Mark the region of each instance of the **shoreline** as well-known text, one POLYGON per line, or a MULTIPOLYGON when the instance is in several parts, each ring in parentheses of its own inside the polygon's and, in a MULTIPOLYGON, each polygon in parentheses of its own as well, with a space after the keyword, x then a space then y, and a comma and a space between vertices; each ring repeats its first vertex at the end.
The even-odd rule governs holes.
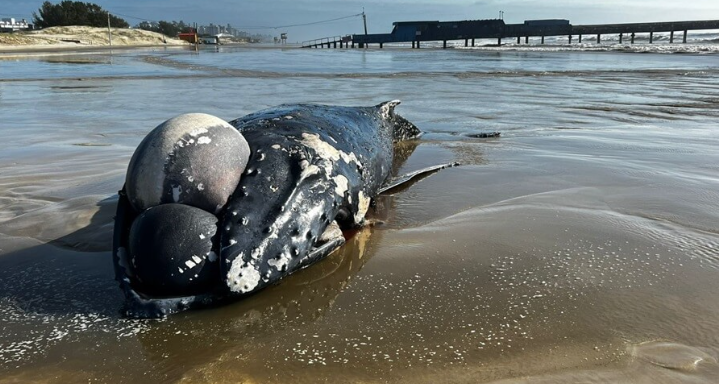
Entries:
MULTIPOLYGON (((5 58, 17 56, 22 57, 49 54, 88 53, 102 52, 120 50, 153 49, 194 49, 196 45, 188 43, 186 44, 141 44, 119 45, 77 45, 63 44, 41 45, 12 45, 0 44, 0 58, 5 58)), ((242 47, 265 48, 279 48, 281 47, 268 47, 262 44, 242 43, 227 43, 219 46, 211 45, 206 45, 206 47, 218 47, 237 48, 242 47)), ((298 48, 296 47, 282 46, 281 48, 298 48)), ((205 45, 199 45, 196 47, 202 47, 205 45)))
MULTIPOLYGON (((273 45, 241 42, 218 45, 196 45, 188 43, 156 44, 149 44, 89 45, 61 42, 54 44, 0 44, 0 58, 4 58, 16 56, 29 56, 45 54, 87 53, 120 50, 149 49, 161 48, 165 49, 203 47, 230 48, 287 49, 300 49, 299 45, 292 44, 282 45, 273 45)), ((505 51, 524 52, 610 52, 633 53, 715 54, 719 52, 719 44, 712 43, 703 45, 691 44, 658 45, 639 44, 631 46, 615 44, 610 44, 594 46, 581 46, 561 44, 533 45, 521 45, 507 44, 500 47, 496 46, 483 46, 469 47, 453 46, 449 48, 457 50, 497 52, 505 51)), ((372 51, 385 50, 401 50, 408 49, 404 46, 387 46, 382 49, 375 48, 363 49, 351 49, 345 48, 339 50, 368 50, 372 51)), ((428 46, 422 50, 444 50, 440 47, 428 46)))

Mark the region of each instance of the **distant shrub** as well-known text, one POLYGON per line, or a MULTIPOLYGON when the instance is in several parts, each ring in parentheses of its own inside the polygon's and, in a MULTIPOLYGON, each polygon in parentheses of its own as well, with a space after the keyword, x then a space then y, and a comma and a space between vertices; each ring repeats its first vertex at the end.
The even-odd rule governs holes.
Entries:
MULTIPOLYGON (((108 23, 107 18, 108 13, 97 4, 66 0, 54 5, 48 1, 45 1, 37 13, 33 12, 33 22, 37 27, 42 28, 57 26, 82 25, 84 26, 105 27, 108 23)), ((110 14, 110 23, 112 27, 124 28, 128 28, 129 24, 123 19, 110 14)))

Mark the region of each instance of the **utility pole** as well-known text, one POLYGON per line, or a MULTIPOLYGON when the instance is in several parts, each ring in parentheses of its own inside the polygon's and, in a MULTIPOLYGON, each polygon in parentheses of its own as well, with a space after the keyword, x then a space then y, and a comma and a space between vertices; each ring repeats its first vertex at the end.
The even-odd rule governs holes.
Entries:
POLYGON ((364 7, 363 6, 362 18, 363 16, 364 28, 364 32, 366 36, 368 34, 367 30, 366 15, 364 11, 364 7))
POLYGON ((111 31, 110 18, 110 14, 108 10, 107 14, 108 26, 108 33, 109 45, 112 46, 111 31))

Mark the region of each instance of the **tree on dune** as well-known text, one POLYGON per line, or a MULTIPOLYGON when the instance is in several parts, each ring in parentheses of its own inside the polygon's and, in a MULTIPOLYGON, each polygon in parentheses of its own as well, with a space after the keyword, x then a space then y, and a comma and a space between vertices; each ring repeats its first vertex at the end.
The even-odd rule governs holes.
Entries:
MULTIPOLYGON (((107 26, 107 21, 108 13, 97 4, 66 0, 54 5, 48 1, 44 2, 37 12, 33 12, 33 22, 37 27, 44 28, 56 26, 82 25, 86 26, 101 27, 107 26)), ((110 15, 110 23, 112 27, 124 28, 128 28, 129 24, 121 18, 110 15)))
POLYGON ((143 21, 135 27, 145 30, 161 33, 167 36, 172 36, 174 37, 183 32, 191 32, 192 28, 183 21, 167 21, 151 22, 143 21))

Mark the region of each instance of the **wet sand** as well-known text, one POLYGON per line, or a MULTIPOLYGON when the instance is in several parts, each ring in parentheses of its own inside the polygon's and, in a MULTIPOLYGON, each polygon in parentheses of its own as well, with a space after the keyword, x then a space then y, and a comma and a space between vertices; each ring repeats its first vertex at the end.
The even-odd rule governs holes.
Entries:
POLYGON ((590 79, 543 77, 459 79, 455 76, 388 78, 332 79, 186 79, 90 80, 88 89, 66 89, 67 80, 0 82, 3 113, 12 117, 0 155, 0 373, 0 382, 339 382, 547 382, 712 383, 719 373, 719 302, 714 295, 719 285, 719 154, 715 135, 718 118, 719 83, 699 75, 650 74, 602 74, 590 79), (244 301, 214 309, 184 313, 162 321, 136 321, 119 318, 122 295, 112 279, 111 238, 115 201, 130 155, 145 133, 164 119, 188 110, 169 95, 204 86, 198 109, 229 119, 276 102, 299 100, 318 88, 326 93, 318 102, 371 105, 377 93, 392 93, 405 101, 398 111, 428 132, 422 140, 401 147, 406 158, 398 173, 445 161, 461 161, 463 166, 442 171, 378 201, 372 216, 385 223, 354 233, 345 247, 325 260, 244 301), (230 90, 257 95, 257 99, 215 97, 230 90), (501 130, 501 138, 472 139, 470 133, 501 130), (493 104, 475 101, 496 94, 493 104), (572 93, 584 99, 566 103, 572 93))

